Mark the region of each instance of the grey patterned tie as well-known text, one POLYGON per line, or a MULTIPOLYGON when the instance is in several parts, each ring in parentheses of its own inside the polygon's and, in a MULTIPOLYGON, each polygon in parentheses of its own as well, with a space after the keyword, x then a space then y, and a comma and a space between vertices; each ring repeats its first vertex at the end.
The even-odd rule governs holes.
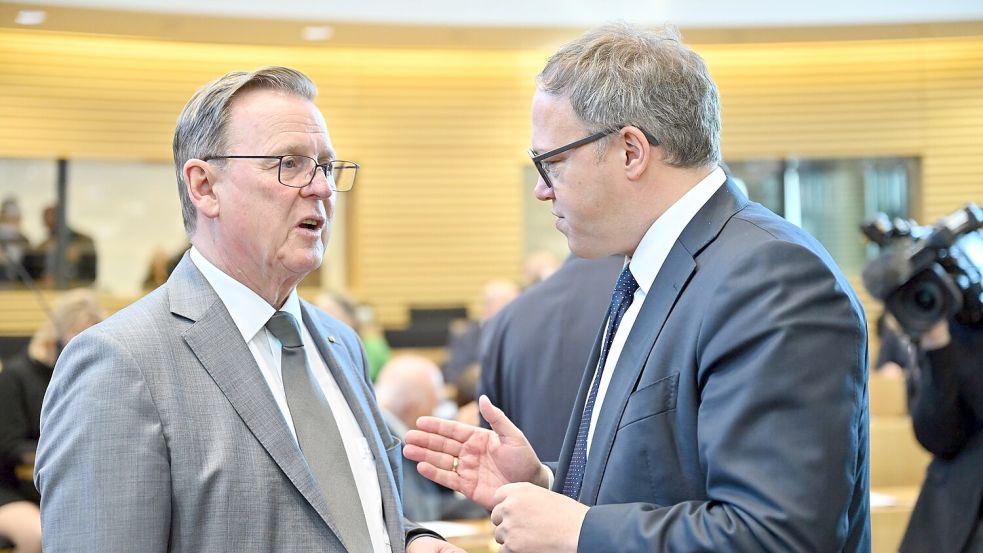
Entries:
POLYGON ((350 552, 371 552, 373 549, 358 491, 340 432, 327 400, 308 366, 298 323, 292 315, 283 311, 277 311, 265 326, 282 343, 281 368, 287 403, 301 449, 322 491, 331 502, 342 507, 333 511, 336 515, 341 539, 350 552))

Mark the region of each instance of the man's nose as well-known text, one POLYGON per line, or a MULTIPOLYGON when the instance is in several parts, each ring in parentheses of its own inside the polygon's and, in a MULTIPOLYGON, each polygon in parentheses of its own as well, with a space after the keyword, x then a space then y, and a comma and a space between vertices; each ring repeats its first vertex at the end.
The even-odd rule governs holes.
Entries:
POLYGON ((534 189, 534 194, 537 199, 541 201, 547 201, 555 199, 554 191, 552 187, 546 185, 546 183, 542 176, 539 176, 534 189))
POLYGON ((323 199, 327 199, 334 193, 333 186, 333 180, 327 176, 324 170, 319 166, 315 171, 314 177, 309 185, 301 189, 301 194, 305 196, 315 196, 323 199))

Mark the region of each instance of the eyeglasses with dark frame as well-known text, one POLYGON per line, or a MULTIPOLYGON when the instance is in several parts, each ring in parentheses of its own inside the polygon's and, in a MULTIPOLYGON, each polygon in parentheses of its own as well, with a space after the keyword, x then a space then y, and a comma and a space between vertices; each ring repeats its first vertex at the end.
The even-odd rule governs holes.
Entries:
MULTIPOLYGON (((542 178, 547 188, 552 188, 553 185, 549 177, 549 171, 546 166, 549 162, 547 160, 560 154, 593 142, 619 131, 625 127, 616 127, 595 133, 583 138, 560 147, 541 154, 536 154, 533 150, 529 150, 528 153, 534 165, 542 178)), ((659 141, 649 133, 643 129, 636 127, 642 132, 650 144, 655 146, 659 145, 659 141)))
POLYGON ((351 161, 341 160, 333 160, 320 164, 315 158, 301 155, 261 156, 245 155, 228 155, 226 156, 208 156, 202 159, 207 162, 218 159, 278 159, 278 181, 283 185, 293 188, 304 188, 312 183, 318 168, 321 168, 330 185, 332 190, 342 192, 349 191, 353 188, 359 164, 351 161))

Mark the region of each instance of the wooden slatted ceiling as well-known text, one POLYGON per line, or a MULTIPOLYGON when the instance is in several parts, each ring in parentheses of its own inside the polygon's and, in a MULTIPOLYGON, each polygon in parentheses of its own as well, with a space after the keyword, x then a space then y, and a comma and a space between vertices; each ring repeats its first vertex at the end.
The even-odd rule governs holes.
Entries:
MULTIPOLYGON (((355 295, 374 304, 384 324, 403 323, 408 304, 473 302, 482 283, 491 278, 518 276, 521 253, 523 176, 529 129, 528 110, 536 73, 549 53, 534 51, 339 49, 207 45, 3 29, 0 33, 0 157, 168 159, 174 119, 189 95, 200 84, 228 70, 271 64, 291 65, 309 73, 320 86, 319 106, 324 110, 338 154, 364 164, 356 191, 341 199, 350 203, 348 276, 355 295)), ((724 157, 734 160, 796 156, 815 158, 905 155, 922 157, 923 189, 916 217, 928 223, 971 200, 983 204, 983 185, 977 168, 983 161, 983 37, 813 43, 700 45, 723 95, 724 157)))

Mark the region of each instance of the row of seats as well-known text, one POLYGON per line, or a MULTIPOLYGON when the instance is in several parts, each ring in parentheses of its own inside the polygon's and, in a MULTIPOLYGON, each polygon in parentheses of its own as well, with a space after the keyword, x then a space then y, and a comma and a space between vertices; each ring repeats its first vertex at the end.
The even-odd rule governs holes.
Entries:
POLYGON ((896 553, 900 544, 931 457, 916 441, 910 419, 907 414, 904 379, 873 374, 869 382, 870 408, 870 471, 872 495, 872 553, 896 553))

